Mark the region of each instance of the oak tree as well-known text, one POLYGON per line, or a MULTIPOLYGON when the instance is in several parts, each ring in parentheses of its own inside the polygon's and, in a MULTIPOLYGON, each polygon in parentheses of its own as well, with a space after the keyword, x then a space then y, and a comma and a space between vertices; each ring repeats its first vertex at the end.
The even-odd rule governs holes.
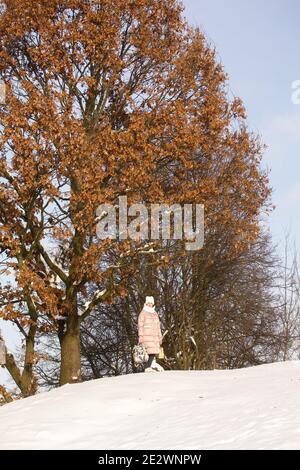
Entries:
MULTIPOLYGON (((80 326, 100 302, 112 302, 115 297, 126 295, 127 280, 135 273, 137 259, 149 250, 143 241, 100 240, 96 233, 96 209, 102 203, 117 204, 119 195, 127 195, 129 203, 204 203, 206 212, 206 224, 221 223, 230 228, 233 252, 258 234, 258 215, 269 194, 267 177, 260 167, 262 148, 257 138, 246 128, 244 107, 239 99, 228 97, 226 75, 202 32, 189 26, 182 15, 182 5, 174 0, 65 0, 8 0, 0 17, 0 77, 6 85, 6 102, 0 106, 0 203, 2 284, 0 294, 0 317, 14 322, 24 336, 26 349, 23 372, 19 370, 12 354, 6 368, 24 389, 24 395, 34 393, 33 367, 36 360, 36 335, 40 332, 57 332, 61 350, 60 384, 80 381, 80 326)), ((156 259, 163 262, 159 252, 156 259)))

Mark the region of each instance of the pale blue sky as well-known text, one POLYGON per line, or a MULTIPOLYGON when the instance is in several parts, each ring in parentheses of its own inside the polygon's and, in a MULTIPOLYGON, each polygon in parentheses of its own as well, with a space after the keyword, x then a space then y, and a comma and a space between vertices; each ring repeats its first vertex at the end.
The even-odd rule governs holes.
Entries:
POLYGON ((300 251, 300 223, 298 213, 300 198, 300 157, 299 153, 300 137, 300 105, 293 104, 291 98, 292 91, 291 87, 293 80, 300 80, 300 0, 183 0, 186 10, 185 14, 189 22, 200 27, 217 49, 219 58, 229 76, 230 87, 233 93, 243 99, 248 113, 248 121, 252 129, 260 133, 264 142, 268 145, 263 164, 271 169, 270 180, 274 191, 273 198, 276 208, 269 220, 274 240, 278 242, 284 235, 284 230, 290 230, 300 251))
MULTIPOLYGON (((271 168, 271 184, 274 189, 273 200, 277 207, 269 220, 274 240, 278 242, 282 238, 286 229, 290 230, 300 251, 300 223, 298 213, 300 198, 300 158, 299 154, 300 138, 300 105, 293 104, 291 98, 292 91, 291 85, 294 80, 300 80, 300 59, 299 55, 300 45, 300 0, 183 0, 186 7, 186 16, 191 23, 200 27, 217 49, 219 57, 229 75, 229 81, 232 92, 243 99, 248 113, 248 120, 252 129, 260 133, 268 148, 263 162, 271 168)), ((13 348, 15 335, 2 322, 2 327, 9 347, 13 348)), ((0 370, 0 382, 3 375, 0 370)))

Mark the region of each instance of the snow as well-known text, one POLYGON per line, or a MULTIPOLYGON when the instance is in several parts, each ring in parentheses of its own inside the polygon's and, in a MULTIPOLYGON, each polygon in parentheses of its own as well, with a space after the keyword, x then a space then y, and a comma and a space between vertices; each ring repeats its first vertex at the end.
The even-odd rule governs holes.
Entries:
POLYGON ((98 299, 103 296, 105 295, 106 291, 106 289, 102 289, 104 290, 99 291, 101 290, 97 290, 95 294, 95 298, 98 299))
POLYGON ((55 390, 0 407, 0 449, 218 449, 300 449, 300 360, 236 370, 192 371, 171 371, 134 374, 96 380, 79 384, 67 385, 55 390))
POLYGON ((100 298, 104 296, 107 290, 105 289, 101 290, 97 289, 92 300, 84 303, 84 308, 85 310, 89 308, 90 304, 94 301, 99 299, 100 298))
POLYGON ((90 301, 85 302, 83 305, 84 310, 78 309, 78 316, 86 315, 85 314, 86 312, 90 306, 92 302, 96 301, 94 300, 99 300, 100 298, 104 296, 107 291, 106 289, 101 290, 100 292, 99 288, 95 293, 94 298, 90 301))

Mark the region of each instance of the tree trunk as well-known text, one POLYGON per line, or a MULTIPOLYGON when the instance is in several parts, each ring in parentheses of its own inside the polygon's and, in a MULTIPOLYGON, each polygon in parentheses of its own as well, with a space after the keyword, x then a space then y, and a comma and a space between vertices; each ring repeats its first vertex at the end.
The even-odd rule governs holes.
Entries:
POLYGON ((68 318, 65 332, 61 341, 61 357, 60 380, 60 386, 68 383, 75 383, 81 381, 81 366, 80 343, 80 321, 77 315, 73 315, 68 318))
POLYGON ((36 325, 31 325, 28 334, 26 338, 26 345, 24 365, 23 371, 20 370, 15 361, 15 359, 12 353, 6 351, 6 368, 9 373, 21 392, 23 397, 28 397, 35 394, 37 390, 37 383, 36 378, 33 371, 34 357, 35 337, 36 331, 36 325))
POLYGON ((29 329, 28 335, 26 339, 26 347, 24 368, 22 374, 22 391, 24 396, 30 396, 36 394, 36 380, 33 373, 33 369, 35 349, 35 345, 36 325, 31 325, 29 329))

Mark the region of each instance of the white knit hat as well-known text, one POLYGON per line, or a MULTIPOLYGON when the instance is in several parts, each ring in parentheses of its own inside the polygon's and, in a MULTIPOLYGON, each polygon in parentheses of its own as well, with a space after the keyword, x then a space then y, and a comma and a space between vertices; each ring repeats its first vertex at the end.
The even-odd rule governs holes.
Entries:
POLYGON ((152 296, 146 296, 145 304, 146 302, 146 304, 148 303, 152 303, 154 306, 155 301, 154 303, 154 297, 152 296))

